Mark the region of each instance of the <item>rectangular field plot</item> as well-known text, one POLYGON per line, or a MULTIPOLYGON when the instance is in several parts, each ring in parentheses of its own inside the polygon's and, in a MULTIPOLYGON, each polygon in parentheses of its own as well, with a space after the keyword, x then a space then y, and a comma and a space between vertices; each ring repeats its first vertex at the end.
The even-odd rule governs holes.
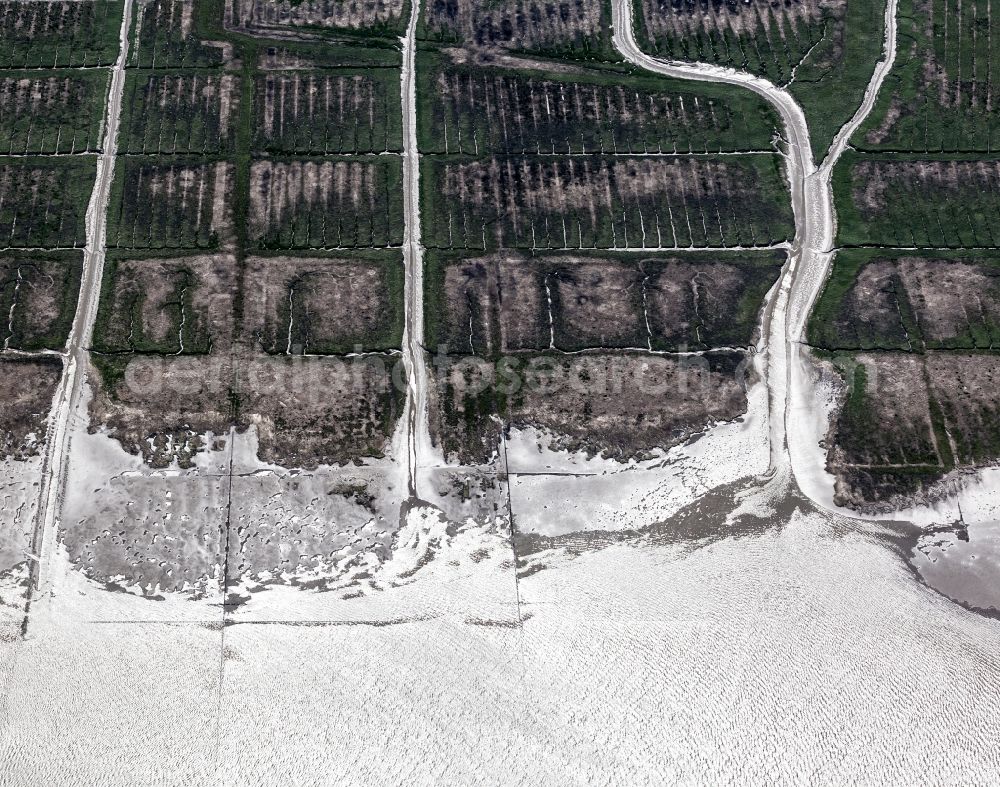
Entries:
POLYGON ((94 158, 55 159, 33 158, 0 159, 0 247, 77 247, 85 244, 85 215, 95 176, 96 166, 94 158))
POLYGON ((810 344, 827 349, 888 349, 918 351, 926 349, 992 349, 1000 346, 1000 258, 973 254, 921 256, 910 255, 890 256, 874 252, 847 250, 838 253, 832 274, 816 307, 810 328, 810 344))
POLYGON ((127 65, 131 67, 152 68, 169 68, 186 67, 191 68, 214 67, 224 64, 231 55, 231 45, 223 42, 204 42, 198 39, 194 30, 195 0, 149 0, 136 6, 133 12, 127 65))
POLYGON ((0 312, 4 317, 0 334, 3 348, 29 351, 62 349, 69 334, 76 309, 82 268, 82 253, 77 251, 42 253, 0 254, 0 312))
POLYGON ((108 81, 107 73, 100 71, 56 72, 25 71, 21 72, 0 72, 0 154, 71 153, 98 151, 103 141, 99 138, 104 111, 104 102, 108 81))
POLYGON ((559 2, 544 2, 540 0, 511 0, 502 4, 485 0, 427 0, 421 19, 422 37, 435 42, 459 43, 467 47, 491 49, 502 48, 517 51, 568 57, 609 57, 613 51, 610 45, 610 10, 602 0, 563 0, 559 2))
POLYGON ((574 355, 537 354, 505 359, 502 366, 480 358, 452 357, 437 366, 431 401, 430 423, 432 437, 448 456, 469 463, 487 461, 497 449, 503 426, 535 426, 552 436, 551 448, 611 454, 626 460, 653 449, 670 447, 715 423, 732 419, 745 412, 745 357, 735 352, 680 358, 633 352, 599 352, 574 355))
POLYGON ((957 465, 983 465, 995 462, 1000 455, 1000 404, 997 393, 1000 382, 1000 361, 997 357, 954 353, 933 353, 926 356, 927 370, 953 454, 957 465))
POLYGON ((646 274, 644 294, 651 346, 655 350, 678 351, 706 349, 716 347, 749 347, 758 337, 760 314, 768 292, 777 281, 786 259, 785 251, 755 253, 749 252, 734 253, 698 254, 644 260, 641 266, 646 274))
MULTIPOLYGON (((181 468, 191 467, 193 458, 200 451, 211 447, 206 432, 224 439, 237 418, 237 400, 234 394, 234 363, 229 355, 141 355, 128 353, 110 354, 91 353, 91 362, 98 372, 90 378, 98 385, 90 405, 91 424, 97 428, 103 428, 130 453, 141 456, 146 463, 154 467, 167 467, 176 461, 181 468)), ((215 449, 222 448, 222 442, 217 437, 215 449)))
POLYGON ((372 69, 364 73, 336 72, 272 72, 258 76, 255 81, 255 97, 254 148, 261 151, 306 154, 399 152, 402 148, 400 101, 400 75, 397 69, 372 69))
POLYGON ((503 353, 548 348, 552 340, 546 292, 546 271, 539 261, 522 254, 502 253, 475 258, 432 251, 426 255, 425 294, 425 342, 431 351, 449 354, 466 354, 494 358, 503 353))
POLYGON ((870 245, 912 247, 991 248, 1000 245, 1000 163, 994 160, 924 160, 888 155, 862 155, 849 152, 838 165, 834 178, 835 201, 838 207, 838 239, 843 246, 870 245))
POLYGON ((122 135, 119 150, 124 153, 202 153, 209 154, 230 151, 233 146, 239 110, 240 92, 240 79, 238 75, 206 71, 168 74, 144 71, 130 71, 127 77, 123 102, 122 135))
POLYGON ((393 37, 401 35, 405 31, 406 21, 402 18, 404 7, 408 7, 406 0, 356 0, 350 3, 343 0, 225 0, 224 22, 226 29, 242 31, 266 33, 271 30, 292 29, 305 33, 323 29, 364 31, 393 37))
POLYGON ((421 152, 480 154, 498 153, 539 154, 586 153, 701 153, 746 150, 770 150, 778 118, 763 100, 752 93, 678 81, 636 78, 619 73, 593 71, 582 76, 550 76, 445 65, 442 60, 424 57, 419 64, 427 110, 421 113, 421 152))
POLYGON ((957 466, 980 466, 992 463, 1000 456, 1000 421, 995 393, 1000 382, 1000 359, 991 355, 934 352, 923 355, 899 353, 873 353, 837 359, 848 387, 848 395, 835 426, 834 439, 829 452, 830 466, 842 480, 838 488, 840 496, 858 503, 881 501, 898 494, 913 494, 957 466))
POLYGON ((46 357, 33 359, 17 358, 5 358, 0 361, 0 400, 5 404, 0 409, 0 458, 24 459, 37 454, 46 437, 48 415, 62 372, 62 362, 60 358, 46 357))
POLYGON ((243 333, 269 354, 340 354, 401 348, 403 319, 403 269, 400 252, 394 251, 383 254, 359 253, 347 258, 253 257, 248 260, 243 315, 243 333))
POLYGON ((828 456, 829 465, 847 485, 846 491, 852 498, 869 501, 887 497, 898 491, 911 492, 923 482, 943 474, 950 455, 940 414, 927 386, 923 356, 894 353, 878 353, 836 360, 847 383, 847 396, 834 426, 834 433, 828 456))
POLYGON ((739 156, 726 160, 708 158, 532 157, 495 157, 474 161, 452 158, 424 159, 422 179, 425 245, 429 247, 481 249, 510 248, 547 249, 582 248, 665 248, 766 246, 789 240, 793 234, 793 221, 780 161, 775 155, 739 156))
POLYGON ((600 254, 526 256, 518 253, 501 253, 477 258, 432 252, 428 256, 426 281, 427 346, 435 352, 496 358, 505 353, 552 348, 563 351, 603 348, 630 348, 677 351, 723 347, 747 347, 753 342, 765 295, 778 278, 786 253, 779 252, 694 253, 673 257, 646 257, 600 254))
POLYGON ((106 263, 101 302, 94 332, 94 350, 105 353, 129 352, 175 354, 202 354, 231 347, 234 328, 233 304, 236 291, 237 266, 234 257, 224 255, 179 258, 128 259, 114 253, 106 263))
POLYGON ((128 157, 117 168, 108 215, 108 243, 109 247, 211 249, 226 245, 232 237, 231 203, 234 175, 232 164, 221 161, 163 159, 128 157))
POLYGON ((277 161, 267 160, 253 162, 250 173, 250 238, 262 248, 276 249, 385 247, 401 245, 403 236, 402 171, 399 157, 367 157, 354 159, 277 161))
POLYGON ((784 83, 791 79, 794 68, 824 36, 834 20, 842 16, 847 0, 803 0, 799 2, 778 4, 765 0, 745 0, 739 3, 725 4, 704 0, 680 3, 669 0, 637 0, 637 37, 644 40, 648 50, 666 59, 715 63, 764 75, 773 81, 784 83))
POLYGON ((0 0, 0 30, 4 31, 0 43, 0 68, 28 68, 87 67, 110 65, 116 60, 123 10, 123 0, 58 0, 39 2, 35 0, 0 0))
POLYGON ((1000 59, 994 53, 1000 50, 1000 25, 992 21, 991 0, 967 0, 958 3, 941 0, 900 0, 898 13, 900 41, 908 42, 899 48, 893 68, 880 93, 876 107, 852 141, 857 148, 921 152, 992 152, 1000 148, 1000 128, 995 120, 1000 98, 1000 59))
POLYGON ((255 424, 260 459, 289 467, 313 469, 321 464, 347 464, 362 457, 381 457, 388 446, 405 397, 403 387, 392 385, 393 367, 398 359, 377 354, 358 358, 277 357, 257 354, 238 355, 224 354, 172 356, 123 354, 101 355, 92 355, 103 383, 91 406, 92 423, 104 427, 131 453, 141 455, 149 465, 163 467, 177 461, 181 467, 191 467, 194 455, 206 448, 206 433, 224 437, 232 427, 242 431, 255 424))

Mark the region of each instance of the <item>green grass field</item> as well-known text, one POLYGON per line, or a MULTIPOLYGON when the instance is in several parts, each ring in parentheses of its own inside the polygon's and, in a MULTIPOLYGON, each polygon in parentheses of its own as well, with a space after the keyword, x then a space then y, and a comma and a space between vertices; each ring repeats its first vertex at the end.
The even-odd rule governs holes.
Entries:
POLYGON ((454 65, 446 55, 425 51, 418 58, 419 138, 421 153, 459 153, 485 155, 491 153, 625 153, 692 152, 703 153, 770 149, 779 121, 769 103, 749 91, 648 75, 617 67, 593 67, 571 74, 454 65))
POLYGON ((81 153, 98 151, 103 142, 100 138, 108 80, 107 73, 99 70, 73 71, 33 71, 0 71, 0 153, 19 154, 81 153))
POLYGON ((780 157, 768 154, 722 158, 700 157, 667 157, 661 158, 582 156, 519 156, 472 159, 461 157, 426 157, 422 163, 423 235, 427 247, 480 249, 517 248, 521 249, 764 246, 790 240, 795 231, 780 157))
POLYGON ((90 156, 59 159, 44 157, 0 158, 0 247, 79 247, 85 244, 85 215, 96 172, 95 158, 90 156))
POLYGON ((0 38, 0 68, 34 68, 89 67, 110 65, 116 61, 123 8, 123 0, 55 0, 51 2, 38 2, 34 0, 3 0, 0 4, 0 30, 5 31, 0 38))
POLYGON ((899 48, 894 66, 883 87, 875 109, 852 140, 855 147, 865 150, 910 151, 920 153, 957 152, 995 152, 1000 144, 1000 126, 995 119, 1000 98, 1000 53, 1000 26, 992 21, 990 0, 968 0, 958 3, 941 0, 899 0, 899 48))
POLYGON ((902 154, 864 154, 848 151, 836 166, 833 179, 834 197, 838 218, 838 244, 845 246, 875 246, 931 248, 994 248, 1000 246, 1000 164, 995 160, 964 156, 940 156, 934 159, 902 154))

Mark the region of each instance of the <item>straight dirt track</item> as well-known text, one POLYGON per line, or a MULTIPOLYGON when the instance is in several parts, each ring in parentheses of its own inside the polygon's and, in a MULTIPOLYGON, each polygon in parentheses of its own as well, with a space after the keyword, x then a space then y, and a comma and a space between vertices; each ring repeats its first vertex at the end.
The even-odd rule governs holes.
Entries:
POLYGON ((406 35, 402 40, 403 52, 401 75, 403 126, 403 176, 405 224, 403 248, 405 275, 404 295, 405 313, 403 340, 403 360, 407 378, 407 392, 403 418, 402 446, 395 451, 398 459, 404 453, 408 492, 410 499, 417 499, 417 472, 427 455, 430 444, 427 410, 427 372, 423 347, 423 249, 421 239, 420 206, 420 166, 417 137, 415 56, 416 52, 416 35, 421 3, 413 2, 406 35))
POLYGON ((32 599, 39 591, 57 536, 66 478, 73 418, 81 406, 89 362, 89 349, 101 291, 106 245, 107 211, 117 152, 118 134, 128 49, 128 36, 132 4, 126 1, 123 5, 118 57, 112 69, 104 128, 103 153, 98 157, 96 179, 86 216, 86 238, 81 285, 76 313, 63 357, 64 367, 49 416, 47 445, 43 459, 40 496, 32 540, 33 559, 28 599, 23 627, 27 627, 32 599))

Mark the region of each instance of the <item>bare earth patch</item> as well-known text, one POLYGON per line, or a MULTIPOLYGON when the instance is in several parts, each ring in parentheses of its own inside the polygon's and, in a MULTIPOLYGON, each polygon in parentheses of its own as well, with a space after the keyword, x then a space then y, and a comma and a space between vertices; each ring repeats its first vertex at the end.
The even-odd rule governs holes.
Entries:
POLYGON ((653 348, 679 351, 724 346, 747 347, 756 340, 759 314, 766 294, 779 275, 784 255, 779 252, 764 265, 733 264, 722 259, 707 261, 690 261, 681 257, 644 261, 644 294, 650 336, 653 348))
POLYGON ((234 330, 234 298, 236 291, 236 263, 233 257, 225 255, 170 259, 158 258, 108 262, 104 284, 105 292, 95 330, 95 348, 103 352, 121 352, 204 353, 228 348, 232 342, 234 330))
POLYGON ((106 429, 129 453, 138 454, 152 467, 191 466, 194 455, 208 447, 206 435, 225 435, 231 429, 245 430, 251 423, 257 426, 260 459, 286 467, 314 468, 322 464, 347 464, 361 458, 383 456, 401 409, 403 386, 395 357, 378 355, 352 359, 326 358, 289 358, 234 354, 221 356, 109 356, 99 360, 104 383, 91 402, 91 430, 106 429))
POLYGON ((497 253, 464 261, 445 267, 442 284, 428 283, 443 296, 442 308, 429 315, 438 325, 435 350, 450 353, 471 353, 491 357, 499 353, 548 347, 550 339, 548 314, 544 288, 544 274, 537 262, 522 255, 507 253, 497 253))
POLYGON ((831 349, 844 348, 919 350, 925 348, 991 349, 1000 338, 1000 266, 993 260, 970 257, 901 257, 897 258, 876 258, 864 263, 839 303, 831 306, 831 314, 823 316, 813 332, 816 343, 831 349))
POLYGON ((391 288, 401 289, 402 261, 368 261, 346 258, 255 257, 248 260, 247 280, 252 282, 244 298, 243 331, 246 338, 257 342, 267 353, 288 354, 328 354, 352 352, 359 348, 363 350, 398 348, 401 342, 401 301, 393 301, 391 288))
POLYGON ((62 361, 57 358, 33 359, 9 359, 0 360, 0 458, 26 459, 37 454, 46 437, 48 416, 54 394, 62 375, 62 361))
POLYGON ((969 339, 985 348, 992 348, 1000 323, 1000 266, 978 264, 974 261, 951 260, 947 261, 922 258, 905 258, 899 261, 900 274, 918 321, 923 339, 928 345, 943 346, 969 339))
POLYGON ((367 356, 353 359, 259 357, 247 363, 241 372, 239 393, 240 424, 256 424, 259 441, 259 456, 264 461, 284 466, 310 469, 325 464, 348 464, 362 457, 380 457, 384 455, 402 408, 405 389, 401 383, 401 366, 393 356, 367 356))
POLYGON ((867 510, 880 511, 935 495, 935 485, 951 470, 987 466, 1000 459, 1000 410, 995 392, 1000 381, 1000 359, 992 355, 931 352, 923 355, 902 353, 869 353, 856 356, 863 372, 850 363, 846 367, 847 396, 832 427, 827 464, 837 477, 836 496, 838 503, 867 510))
POLYGON ((0 335, 4 347, 24 350, 61 349, 64 345, 70 329, 77 300, 81 270, 81 259, 77 255, 48 258, 36 254, 32 255, 0 255, 0 335))
POLYGON ((715 423, 734 419, 745 412, 747 379, 751 373, 746 357, 736 353, 678 358, 637 353, 596 352, 579 355, 521 356, 504 360, 496 366, 477 358, 453 358, 437 367, 431 414, 432 435, 448 455, 467 463, 485 462, 498 447, 501 429, 508 425, 537 427, 553 434, 552 448, 609 455, 625 460, 678 444, 715 423))
POLYGON ((945 353, 932 353, 927 356, 927 368, 935 396, 940 405, 952 452, 958 465, 979 466, 996 463, 1000 458, 1000 392, 1000 358, 992 355, 945 353))
POLYGON ((643 273, 632 265, 609 261, 592 261, 570 257, 559 257, 551 260, 557 267, 547 276, 547 285, 553 296, 553 327, 556 347, 567 350, 576 350, 591 347, 613 348, 618 347, 645 347, 649 338, 642 317, 643 273))
POLYGON ((700 255, 695 258, 663 257, 603 258, 599 255, 550 254, 534 257, 515 252, 503 252, 450 262, 441 257, 442 272, 434 266, 427 280, 428 298, 440 299, 441 309, 433 309, 430 343, 444 346, 444 352, 495 357, 503 353, 552 347, 562 350, 608 347, 678 351, 716 347, 747 347, 753 342, 763 298, 778 276, 785 256, 779 251, 772 256, 700 255))

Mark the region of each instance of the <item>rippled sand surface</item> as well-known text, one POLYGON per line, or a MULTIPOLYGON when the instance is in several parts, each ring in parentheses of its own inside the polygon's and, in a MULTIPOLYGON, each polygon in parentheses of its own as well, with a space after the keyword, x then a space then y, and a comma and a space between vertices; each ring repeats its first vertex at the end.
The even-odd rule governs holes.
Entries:
POLYGON ((1000 622, 967 611, 923 585, 891 542, 797 510, 730 537, 657 545, 642 539, 572 554, 555 550, 532 555, 516 581, 504 532, 487 528, 445 535, 430 561, 400 549, 392 559, 408 566, 386 590, 351 601, 288 588, 262 592, 221 626, 220 608, 206 601, 149 601, 100 589, 69 568, 34 610, 28 639, 20 640, 12 621, 0 646, 0 773, 4 784, 195 784, 211 778, 226 784, 732 784, 991 784, 1000 767, 995 741, 1000 719, 1000 622))

